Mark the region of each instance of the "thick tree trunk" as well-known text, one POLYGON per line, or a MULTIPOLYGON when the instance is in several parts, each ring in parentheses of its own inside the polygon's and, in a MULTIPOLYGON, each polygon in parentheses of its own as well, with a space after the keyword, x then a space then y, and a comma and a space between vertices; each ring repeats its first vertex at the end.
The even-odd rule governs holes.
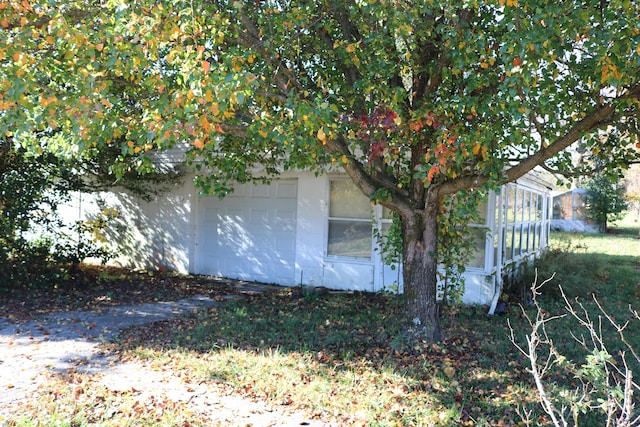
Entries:
POLYGON ((427 203, 424 211, 414 211, 412 216, 402 218, 403 226, 404 252, 403 267, 404 296, 406 317, 411 323, 411 327, 421 334, 429 341, 433 342, 440 341, 443 337, 439 322, 438 306, 436 296, 437 272, 437 261, 436 257, 437 245, 437 220, 438 206, 437 202, 427 203))

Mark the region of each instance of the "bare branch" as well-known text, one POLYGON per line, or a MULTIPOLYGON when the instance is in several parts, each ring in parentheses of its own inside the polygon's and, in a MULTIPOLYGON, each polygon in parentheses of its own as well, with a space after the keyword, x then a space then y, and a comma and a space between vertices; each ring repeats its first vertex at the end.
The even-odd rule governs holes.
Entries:
MULTIPOLYGON (((611 357, 604 341, 605 333, 602 328, 602 315, 596 323, 587 308, 578 301, 570 302, 561 287, 560 289, 566 310, 590 336, 590 344, 583 338, 577 340, 585 349, 591 352, 592 358, 587 358, 585 364, 577 368, 560 354, 547 332, 547 324, 555 318, 546 315, 536 299, 539 295, 536 275, 536 279, 532 285, 532 291, 536 314, 534 320, 522 310, 532 330, 526 339, 527 344, 526 348, 516 341, 514 332, 510 325, 510 340, 518 350, 528 358, 531 367, 529 371, 534 379, 542 407, 556 427, 565 427, 569 425, 578 425, 578 414, 586 410, 600 412, 606 420, 606 425, 616 427, 630 427, 640 425, 640 416, 635 415, 635 406, 634 393, 640 392, 640 386, 634 382, 632 370, 623 351, 618 355, 619 364, 611 357), (575 389, 570 398, 569 404, 558 407, 558 401, 548 392, 546 375, 547 369, 556 364, 567 371, 582 385, 575 389), (540 360, 542 350, 546 356, 545 360, 540 360)), ((611 324, 637 361, 637 355, 625 339, 624 334, 628 322, 620 325, 605 311, 598 301, 594 299, 599 311, 611 324)), ((518 412, 526 424, 531 417, 530 412, 523 410, 518 412)), ((637 313, 631 310, 633 316, 638 321, 637 313)), ((572 336, 577 336, 570 330, 572 336)))

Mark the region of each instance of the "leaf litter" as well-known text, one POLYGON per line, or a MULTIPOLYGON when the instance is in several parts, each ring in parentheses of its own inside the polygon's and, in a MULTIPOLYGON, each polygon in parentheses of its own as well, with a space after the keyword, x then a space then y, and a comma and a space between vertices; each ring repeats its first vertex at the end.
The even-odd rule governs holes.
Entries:
POLYGON ((184 373, 172 371, 169 366, 121 360, 102 344, 114 341, 124 328, 136 329, 150 323, 165 323, 205 308, 214 306, 227 299, 273 290, 271 286, 204 277, 127 271, 122 269, 96 271, 88 267, 88 273, 110 278, 85 289, 62 286, 58 289, 6 292, 0 296, 0 407, 0 425, 48 425, 56 417, 63 417, 71 425, 182 425, 252 425, 257 426, 326 425, 290 408, 274 408, 267 403, 229 394, 213 381, 193 381, 184 373))

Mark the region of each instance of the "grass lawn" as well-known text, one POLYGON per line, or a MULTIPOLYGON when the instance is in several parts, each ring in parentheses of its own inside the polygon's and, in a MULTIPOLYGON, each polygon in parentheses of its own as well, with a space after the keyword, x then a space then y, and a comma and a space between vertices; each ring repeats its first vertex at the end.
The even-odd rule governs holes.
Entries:
MULTIPOLYGON (((442 317, 447 337, 442 343, 429 344, 403 334, 401 298, 392 295, 351 293, 297 296, 288 291, 233 300, 198 315, 128 330, 109 348, 120 353, 123 358, 143 359, 200 380, 217 382, 229 392, 304 410, 335 425, 404 426, 499 426, 524 425, 519 414, 530 410, 531 425, 550 425, 540 407, 532 380, 526 369, 528 362, 509 341, 509 322, 521 343, 529 329, 521 309, 512 301, 505 316, 488 316, 486 307, 464 307, 453 317, 442 317)), ((629 304, 637 310, 640 293, 640 241, 636 223, 630 222, 612 234, 600 235, 553 233, 549 255, 537 265, 539 278, 546 279, 555 273, 555 278, 544 286, 538 302, 551 315, 565 313, 559 285, 570 299, 578 298, 595 318, 598 314, 592 295, 620 324, 631 318, 629 304)), ((549 329, 560 352, 580 365, 586 355, 569 333, 584 334, 574 319, 565 317, 555 321, 549 329)), ((568 392, 578 385, 572 377, 558 372, 552 390, 568 392)), ((640 351, 640 321, 628 325, 625 337, 640 351)), ((592 414, 585 414, 580 425, 599 426, 603 421, 592 414)), ((603 332, 613 348, 617 348, 616 335, 604 325, 603 332)), ((91 412, 91 402, 78 403, 84 410, 91 412)), ((65 411, 62 405, 47 411, 65 411)), ((526 313, 534 315, 533 307, 526 307, 526 313)))

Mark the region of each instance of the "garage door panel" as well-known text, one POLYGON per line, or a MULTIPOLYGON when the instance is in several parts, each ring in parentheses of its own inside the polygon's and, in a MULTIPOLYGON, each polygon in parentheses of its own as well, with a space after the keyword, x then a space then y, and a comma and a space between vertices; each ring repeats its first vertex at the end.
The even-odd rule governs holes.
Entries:
POLYGON ((269 219, 269 214, 268 210, 264 209, 250 209, 251 215, 251 222, 252 226, 257 227, 268 226, 270 222, 269 219))
POLYGON ((278 198, 297 199, 297 182, 276 182, 277 196, 278 198))
POLYGON ((271 185, 260 184, 252 187, 251 190, 252 196, 255 198, 269 198, 271 195, 271 185))
POLYGON ((274 282, 286 285, 293 285, 295 272, 296 198, 291 196, 297 194, 297 182, 292 180, 274 182, 270 185, 251 187, 241 198, 236 191, 235 196, 221 200, 213 197, 202 198, 199 203, 198 262, 196 268, 198 273, 251 280, 274 282))
POLYGON ((247 188, 248 190, 247 184, 240 184, 242 185, 238 185, 234 186, 234 191, 226 196, 226 199, 243 198, 247 195, 247 188))

